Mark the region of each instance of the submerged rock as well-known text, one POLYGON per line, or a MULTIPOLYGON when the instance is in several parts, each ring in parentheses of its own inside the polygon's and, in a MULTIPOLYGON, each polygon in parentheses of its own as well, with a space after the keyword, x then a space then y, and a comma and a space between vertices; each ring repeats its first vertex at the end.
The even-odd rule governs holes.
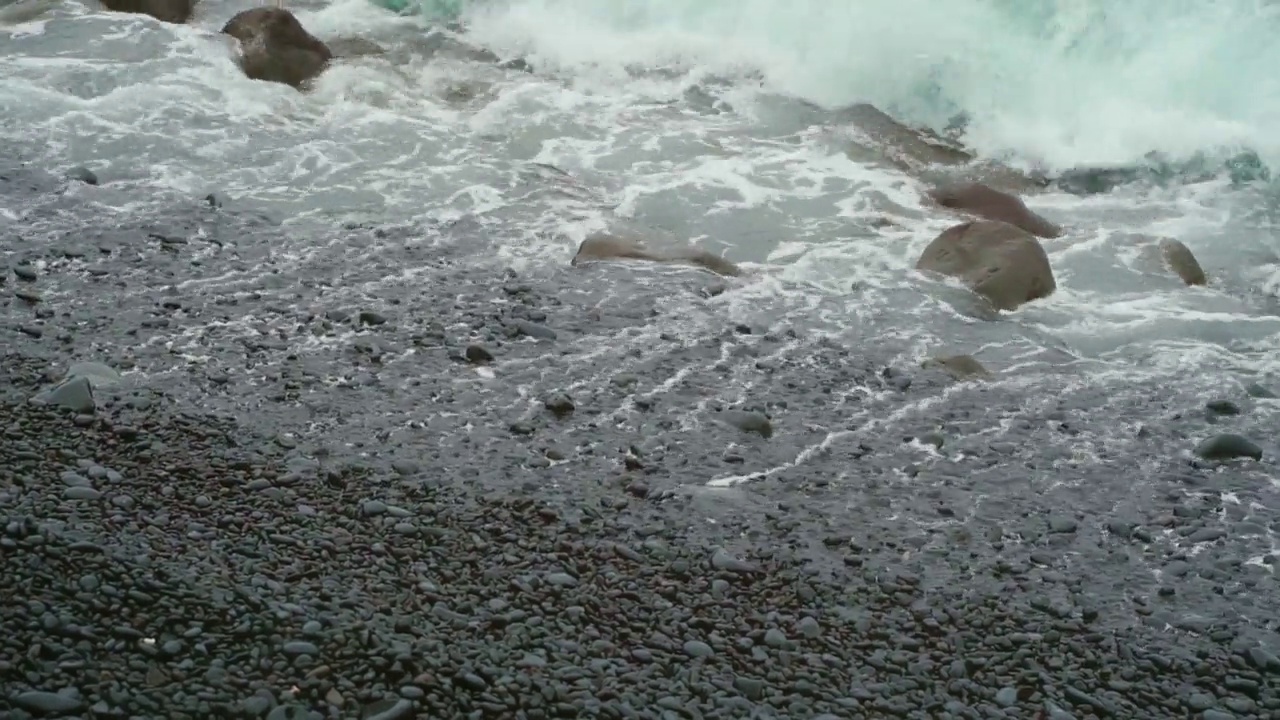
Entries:
POLYGON ((1159 245, 1161 253, 1166 264, 1174 272, 1189 286, 1202 286, 1207 284, 1206 275, 1192 252, 1186 245, 1179 241, 1167 238, 1160 241, 1159 245))
MULTIPOLYGON (((989 378, 993 375, 978 361, 970 355, 938 356, 926 360, 921 364, 924 369, 935 368, 943 370, 956 379, 961 380, 979 378, 989 378)), ((936 444, 940 448, 942 443, 940 439, 936 444)))
POLYGON ((920 270, 933 272, 960 279, 975 292, 985 297, 999 310, 1015 310, 1024 303, 1050 296, 1057 287, 1048 258, 1043 248, 1032 235, 1008 223, 989 221, 974 221, 952 227, 940 234, 923 252, 915 267, 920 270))
POLYGON ((1056 238, 1062 235, 1061 228, 1032 211, 1015 195, 995 189, 983 183, 967 183, 936 188, 929 193, 930 197, 943 207, 968 213, 989 220, 1006 222, 1034 235, 1045 238, 1056 238))
POLYGON ((329 48, 305 29, 291 12, 275 7, 258 7, 237 14, 223 27, 222 32, 236 38, 240 43, 241 50, 240 65, 250 79, 282 83, 297 88, 322 73, 333 56, 329 48))
POLYGON ((697 266, 721 275, 738 276, 742 272, 734 263, 700 248, 691 247, 649 248, 636 239, 600 233, 586 238, 581 244, 570 265, 576 266, 591 261, 625 259, 664 263, 677 263, 697 266))
POLYGON ((1199 457, 1209 460, 1226 460, 1247 457, 1256 460, 1262 460, 1262 449, 1252 441, 1240 435, 1228 433, 1213 436, 1204 440, 1196 447, 1195 452, 1199 457))
POLYGON ((67 171, 65 175, 68 179, 82 182, 86 184, 95 186, 99 184, 99 179, 93 171, 83 166, 77 166, 67 171))
POLYGON ((160 21, 176 24, 183 24, 190 20, 197 0, 102 0, 102 5, 110 11, 117 12, 148 15, 160 21))

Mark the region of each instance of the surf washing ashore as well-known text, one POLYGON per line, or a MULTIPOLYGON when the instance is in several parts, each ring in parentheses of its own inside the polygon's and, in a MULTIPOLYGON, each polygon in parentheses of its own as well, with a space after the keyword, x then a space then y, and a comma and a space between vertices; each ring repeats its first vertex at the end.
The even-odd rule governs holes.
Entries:
POLYGON ((238 0, 0 0, 0 679, 0 718, 790 718, 1270 718, 1280 714, 1280 545, 1280 243, 1275 236, 1280 7, 1264 1, 883 0, 414 0, 260 3, 238 0))

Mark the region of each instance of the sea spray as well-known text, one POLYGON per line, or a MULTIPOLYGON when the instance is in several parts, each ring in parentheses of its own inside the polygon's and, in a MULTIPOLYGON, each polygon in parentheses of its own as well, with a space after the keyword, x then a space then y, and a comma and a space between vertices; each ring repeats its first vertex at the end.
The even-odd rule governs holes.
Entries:
POLYGON ((453 20, 457 18, 466 4, 465 0, 370 0, 373 4, 403 15, 419 15, 428 20, 453 20))
POLYGON ((622 67, 661 63, 717 68, 753 65, 772 87, 831 107, 864 100, 914 122, 941 128, 961 112, 969 119, 965 140, 984 154, 1015 158, 1051 168, 1141 163, 1150 152, 1179 161, 1205 153, 1222 160, 1250 148, 1272 167, 1280 160, 1280 141, 1270 129, 1280 113, 1280 81, 1273 72, 1280 63, 1280 6, 1263 0, 1130 0, 955 0, 946 4, 923 0, 649 0, 494 0, 466 3, 462 13, 482 40, 520 50, 548 66, 572 72, 612 65, 622 67))

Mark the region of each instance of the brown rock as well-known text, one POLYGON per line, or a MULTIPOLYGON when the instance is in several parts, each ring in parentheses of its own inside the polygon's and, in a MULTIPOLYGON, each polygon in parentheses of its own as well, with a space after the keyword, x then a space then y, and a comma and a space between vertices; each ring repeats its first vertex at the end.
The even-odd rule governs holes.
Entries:
POLYGON ((988 378, 992 375, 982 364, 970 355, 957 355, 936 357, 925 360, 922 364, 922 368, 940 368, 956 379, 961 380, 975 378, 988 378))
POLYGON ((328 47, 305 30, 293 14, 286 10, 274 7, 259 7, 236 14, 221 31, 239 40, 241 47, 240 66, 250 79, 283 83, 297 88, 320 74, 333 57, 328 47))
POLYGON ((930 197, 944 207, 965 212, 989 220, 1000 221, 1014 225, 1034 235, 1046 238, 1056 238, 1062 234, 1061 228, 1030 210, 1021 199, 1014 195, 993 188, 983 183, 968 183, 937 188, 931 191, 930 197))
POLYGON ((1034 236, 1008 223, 982 220, 969 222, 952 227, 940 234, 923 252, 916 266, 919 270, 935 272, 960 279, 975 292, 985 297, 999 310, 1014 310, 1024 303, 1051 295, 1057 287, 1047 255, 1034 236))
POLYGON ((571 263, 574 267, 585 262, 616 259, 637 260, 662 263, 674 263, 698 266, 717 274, 737 277, 742 272, 734 263, 697 247, 648 248, 639 241, 609 234, 599 233, 588 237, 583 241, 571 263))
POLYGON ((102 0, 102 4, 107 10, 115 12, 139 14, 145 14, 161 21, 176 24, 186 23, 190 18, 197 0, 102 0))
POLYGON ((1207 284, 1206 275, 1190 249, 1180 241, 1165 238, 1160 241, 1159 246, 1165 262, 1187 285, 1196 286, 1202 286, 1207 284))

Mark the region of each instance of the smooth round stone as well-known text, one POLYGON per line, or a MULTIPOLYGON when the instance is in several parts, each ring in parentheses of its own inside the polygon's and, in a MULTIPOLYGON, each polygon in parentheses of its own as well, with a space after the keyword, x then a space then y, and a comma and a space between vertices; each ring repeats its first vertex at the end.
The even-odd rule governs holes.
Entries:
POLYGON ((284 653, 291 656, 305 655, 316 655, 319 651, 318 647, 313 643, 306 641, 297 640, 284 643, 283 648, 284 653))
POLYGON ((683 648, 684 652, 690 657, 697 658, 709 657, 715 654, 714 650, 707 644, 702 641, 691 640, 684 643, 683 648))
POLYGON ((63 493, 63 498, 68 500, 87 501, 96 501, 102 499, 103 493, 91 487, 79 486, 72 486, 66 488, 63 493))

